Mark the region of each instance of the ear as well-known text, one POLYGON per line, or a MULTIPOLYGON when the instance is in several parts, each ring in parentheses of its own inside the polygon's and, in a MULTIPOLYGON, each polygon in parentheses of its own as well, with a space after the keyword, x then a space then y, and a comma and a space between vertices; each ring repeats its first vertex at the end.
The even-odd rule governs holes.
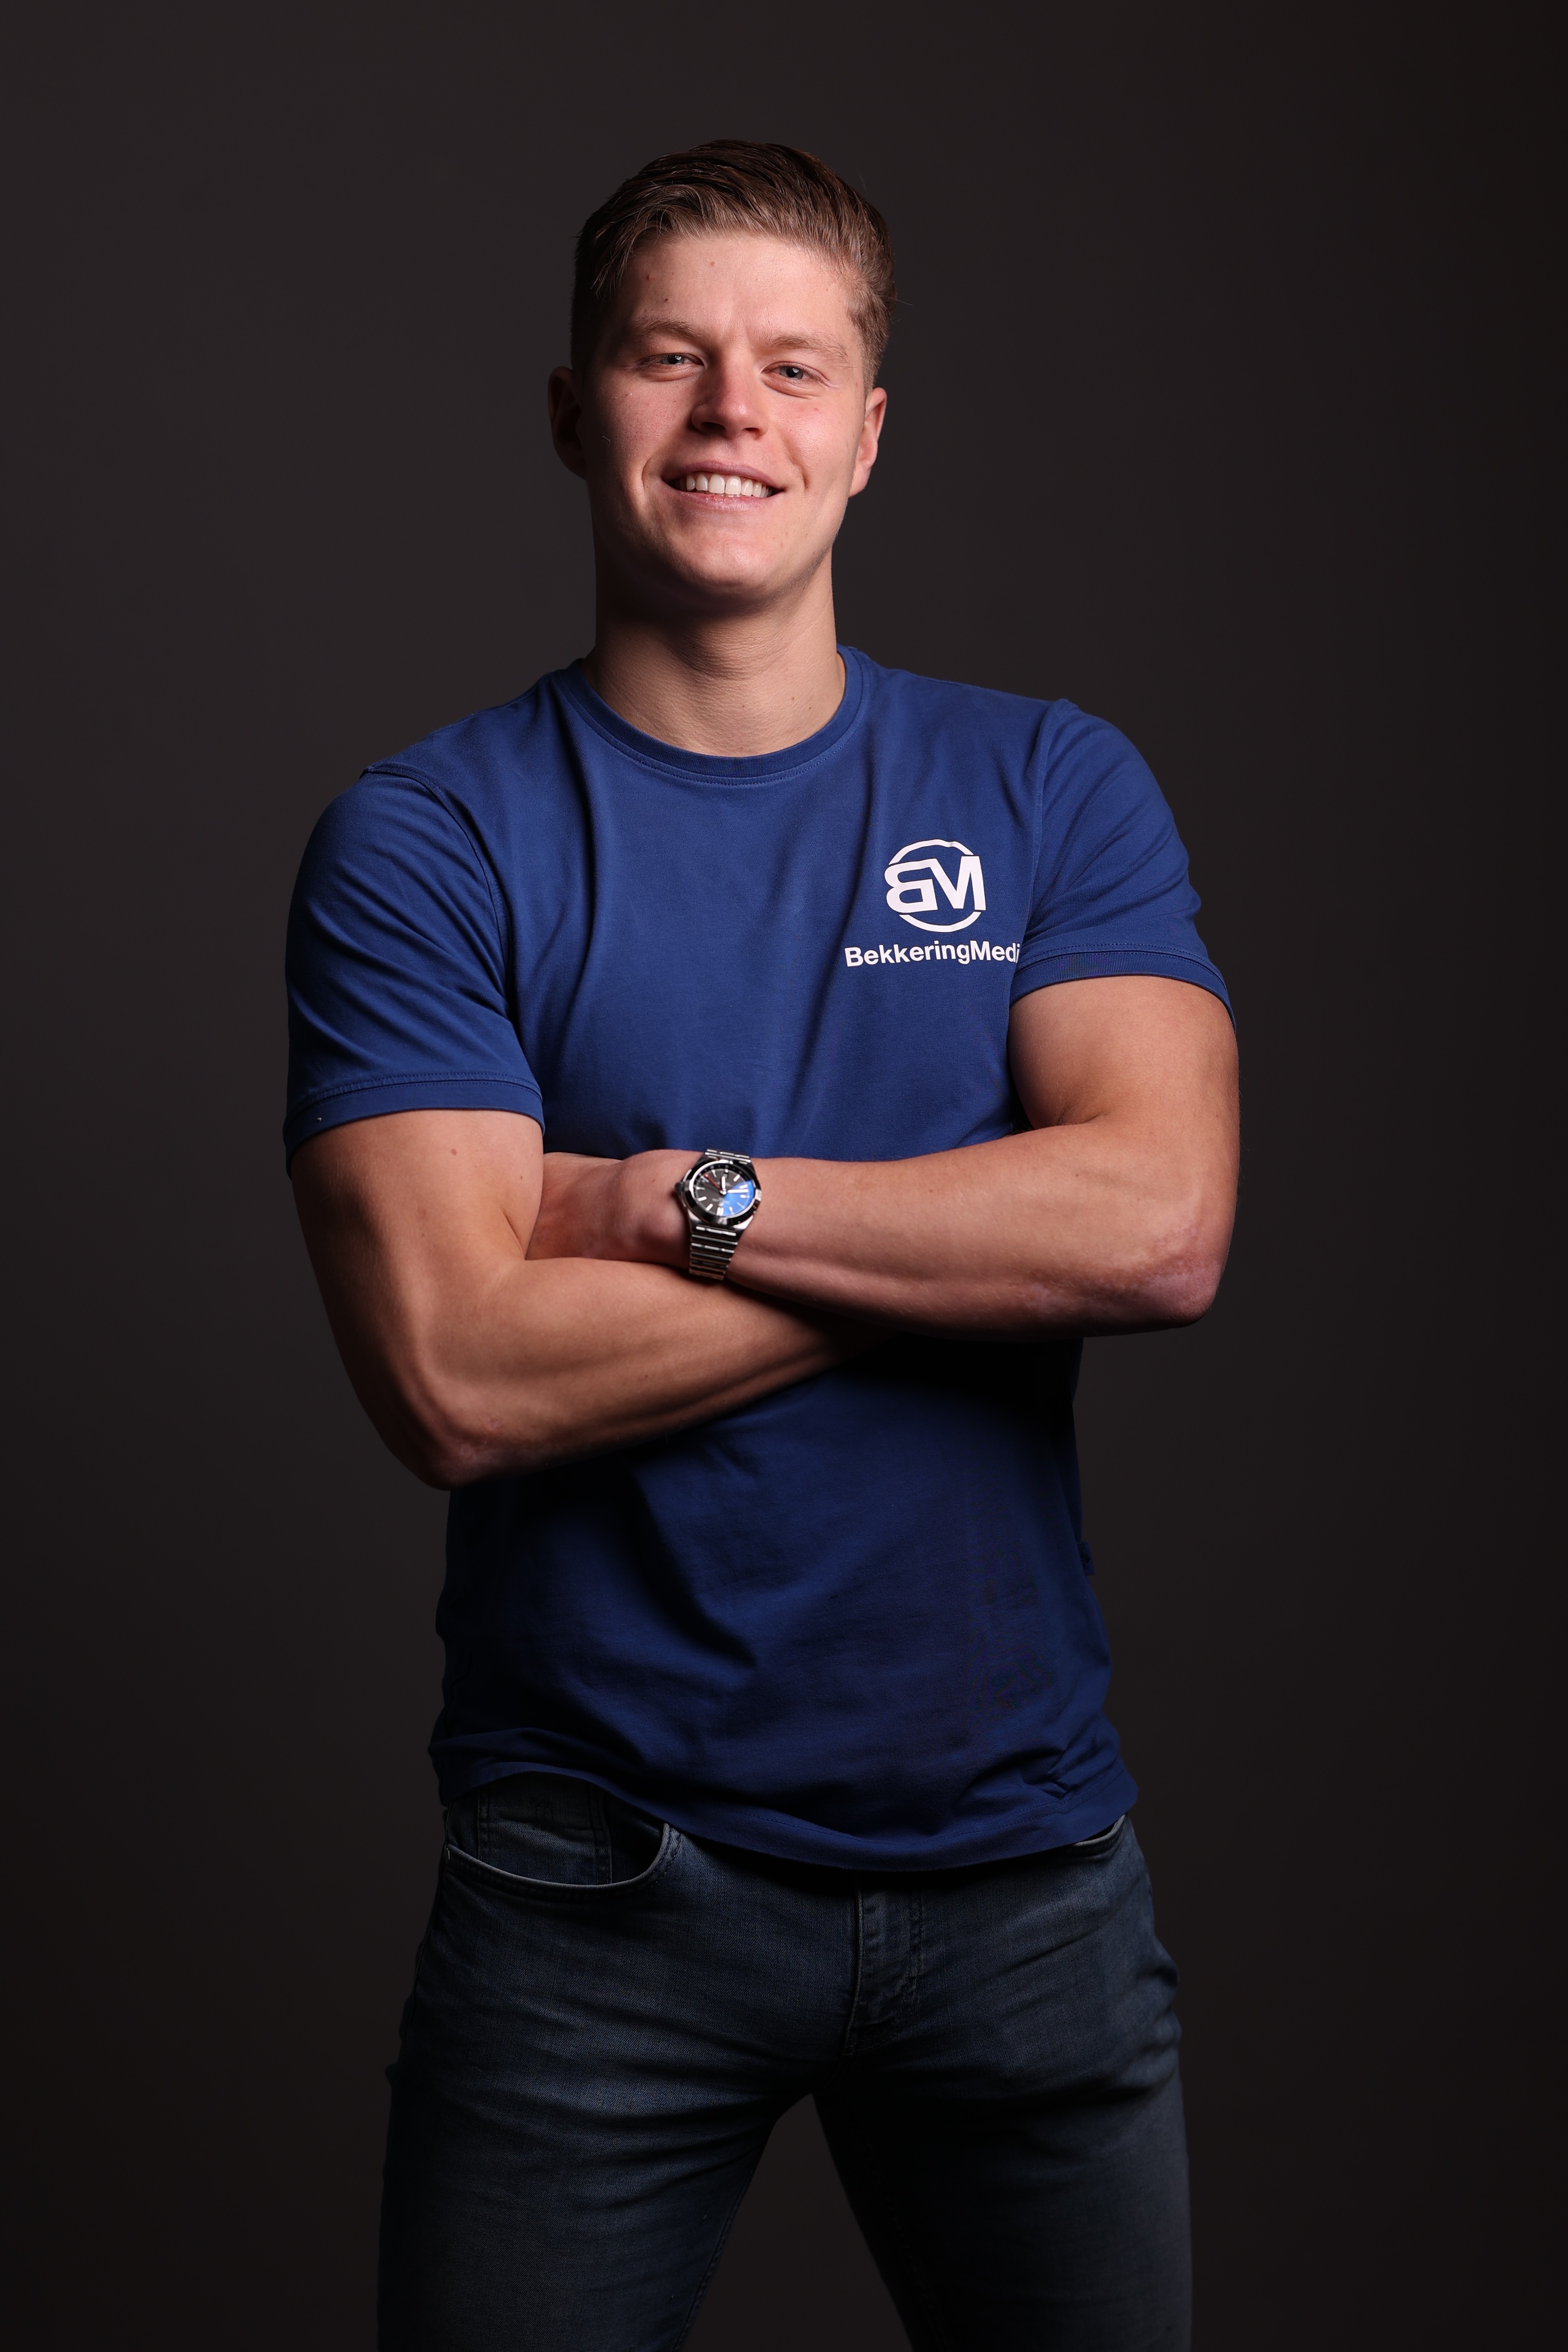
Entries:
POLYGON ((573 371, 566 367, 556 367, 549 378, 547 394, 552 443, 562 462, 579 478, 585 478, 586 470, 581 442, 583 409, 573 371))
POLYGON ((851 497, 858 494, 866 486, 879 452, 880 434, 885 417, 888 397, 886 388, 877 386, 868 396, 850 491, 851 497))

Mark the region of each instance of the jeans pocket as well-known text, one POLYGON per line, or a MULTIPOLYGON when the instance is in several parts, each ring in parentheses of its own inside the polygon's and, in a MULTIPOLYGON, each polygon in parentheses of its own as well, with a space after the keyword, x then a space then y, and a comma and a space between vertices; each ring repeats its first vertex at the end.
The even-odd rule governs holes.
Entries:
POLYGON ((1068 1850, 1073 1853, 1091 1857, 1097 1854, 1110 1853, 1120 1841, 1128 1817, 1124 1812, 1106 1829, 1087 1838, 1075 1842, 1068 1850))
POLYGON ((447 1819, 447 1860, 461 1876, 531 1895, 577 1898, 610 1895, 649 1883, 668 1864, 679 1833, 593 1784, 567 1775, 529 1772, 507 1777, 468 1793, 451 1807, 447 1819))

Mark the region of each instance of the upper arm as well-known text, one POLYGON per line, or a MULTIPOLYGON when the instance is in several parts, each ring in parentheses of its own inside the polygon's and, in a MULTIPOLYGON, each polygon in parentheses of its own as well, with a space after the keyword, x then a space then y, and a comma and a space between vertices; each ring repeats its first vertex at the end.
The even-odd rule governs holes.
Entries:
POLYGON ((1009 1056, 1015 1087, 1033 1128, 1076 1124, 1118 1110, 1152 1120, 1234 1136, 1237 1116, 1237 1053, 1233 1025, 1225 1006, 1209 991, 1180 981, 1131 974, 1062 982, 1033 991, 1014 1003, 1009 1026, 1009 1056))
POLYGON ((1202 1132, 1217 1150, 1235 1129, 1236 1045, 1223 982, 1196 930, 1199 902, 1172 814, 1145 762, 1116 728, 1060 705, 1042 776, 1041 838, 1034 904, 1021 945, 1009 1041, 1014 1082, 1033 1127, 1077 1124, 1115 1108, 1174 1134, 1202 1132))
POLYGON ((289 912, 286 963, 289 1019, 289 1064, 285 1143, 290 1155, 332 1129, 415 1110, 489 1111, 542 1118, 542 1094, 521 1042, 510 954, 486 865, 468 830, 437 793, 408 776, 372 772, 331 804, 319 821, 302 861, 289 912))
POLYGON ((431 1109, 372 1118, 334 1128, 300 1147, 291 1170, 300 1219, 338 1346, 357 1393, 390 1446, 405 1461, 417 1457, 419 1433, 432 1413, 446 1339, 453 1318, 474 1317, 501 1270, 524 1259, 542 1195, 542 1137, 531 1117, 499 1111, 431 1109))
POLYGON ((1234 1030, 1226 1006, 1211 992, 1183 981, 1130 974, 1058 983, 1034 991, 1015 1003, 1008 1046, 1016 1090, 1033 1129, 1100 1129, 1121 1181, 1136 1188, 1170 1236, 1177 1286, 1192 1313, 1206 1307, 1223 1268, 1234 1218, 1239 1153, 1237 1059, 1234 1030))
POLYGON ((443 1378, 456 1358, 452 1339, 476 1328, 479 1309, 525 1253, 540 1198, 542 1104, 514 1018, 508 946, 484 859, 468 825, 436 789, 402 772, 373 772, 322 813, 302 862, 290 909, 287 956, 290 1051, 286 1140, 303 1229, 340 1350, 360 1397, 392 1449, 416 1468, 428 1455, 418 1433, 440 1426, 443 1378))

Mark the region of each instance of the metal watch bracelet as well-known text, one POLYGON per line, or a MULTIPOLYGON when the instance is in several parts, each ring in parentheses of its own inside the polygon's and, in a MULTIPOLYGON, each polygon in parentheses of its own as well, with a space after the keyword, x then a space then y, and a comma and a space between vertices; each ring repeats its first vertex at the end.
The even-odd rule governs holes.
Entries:
POLYGON ((697 1278, 721 1282, 726 1278, 742 1235, 742 1230, 722 1227, 706 1228, 693 1224, 689 1230, 689 1272, 697 1278))
POLYGON ((688 1271, 694 1279, 721 1283, 726 1279, 740 1240, 755 1216, 760 1192, 754 1164, 745 1153, 708 1148, 679 1180, 675 1190, 687 1216, 689 1232, 688 1271))

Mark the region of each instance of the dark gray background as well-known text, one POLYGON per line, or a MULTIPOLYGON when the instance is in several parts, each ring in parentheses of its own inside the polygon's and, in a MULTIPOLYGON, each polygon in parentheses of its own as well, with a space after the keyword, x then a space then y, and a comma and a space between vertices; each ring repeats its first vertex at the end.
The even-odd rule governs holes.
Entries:
MULTIPOLYGON (((884 460, 840 542, 841 633, 884 661, 1084 704, 1135 738, 1173 800, 1241 1017, 1248 1129, 1242 1219, 1221 1303, 1194 1333, 1090 1346, 1081 1401, 1089 1517, 1164 1934, 1182 1965, 1205 2352, 1504 2341, 1544 2315, 1552 1843, 1544 1723, 1560 1683, 1531 1465, 1543 1451, 1544 1086, 1528 1035, 1547 921, 1545 620, 1542 45, 1529 14, 1354 7, 783 5, 767 14, 315 4, 58 9, 37 17, 15 72, 13 351, 8 641, 19 684, 7 803, 10 1233, 9 1931, 10 2340, 34 2347, 368 2348, 384 2065, 428 1897, 439 1825, 427 1763, 443 1506, 384 1457, 339 1371, 296 1234, 280 1159, 282 916, 311 820, 367 761, 584 649, 591 582, 581 491, 547 450, 542 382, 563 350, 570 240, 585 212, 652 152, 716 134, 780 137, 826 154, 889 215, 903 286, 884 460)), ((779 2132, 695 2339, 704 2350, 900 2342, 803 2108, 779 2132)))

